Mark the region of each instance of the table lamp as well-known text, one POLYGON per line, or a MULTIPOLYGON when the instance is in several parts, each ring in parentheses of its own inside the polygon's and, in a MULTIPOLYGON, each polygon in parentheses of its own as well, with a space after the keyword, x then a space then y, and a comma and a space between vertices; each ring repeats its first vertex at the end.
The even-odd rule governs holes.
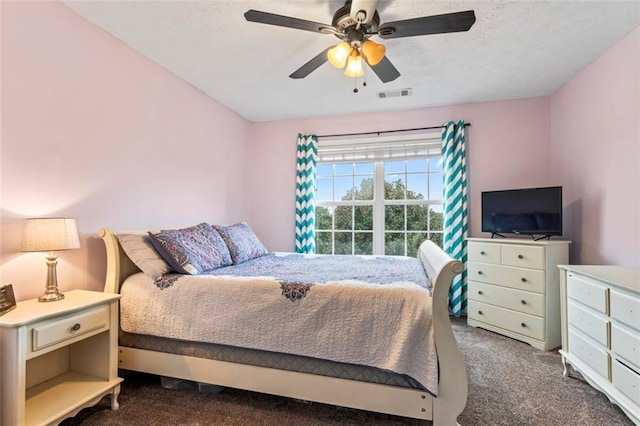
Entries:
POLYGON ((56 270, 57 258, 56 251, 74 249, 80 248, 79 239, 75 219, 65 218, 35 218, 31 219, 27 219, 24 231, 22 252, 49 252, 47 256, 47 265, 48 269, 46 287, 44 295, 37 299, 41 302, 46 302, 57 301, 63 299, 64 295, 58 291, 56 270))

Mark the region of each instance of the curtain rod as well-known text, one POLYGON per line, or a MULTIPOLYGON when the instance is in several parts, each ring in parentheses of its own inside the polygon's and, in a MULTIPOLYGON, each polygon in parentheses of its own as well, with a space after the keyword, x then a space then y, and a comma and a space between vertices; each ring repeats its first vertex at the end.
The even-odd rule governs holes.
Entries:
MULTIPOLYGON (((379 135, 388 133, 405 132, 423 130, 430 130, 441 129, 447 126, 443 125, 439 126, 435 126, 417 128, 399 129, 395 130, 373 131, 369 132, 349 133, 340 134, 322 135, 317 135, 318 138, 343 137, 346 136, 374 135, 379 135)), ((464 126, 466 127, 471 126, 471 123, 466 123, 465 121, 464 126)))

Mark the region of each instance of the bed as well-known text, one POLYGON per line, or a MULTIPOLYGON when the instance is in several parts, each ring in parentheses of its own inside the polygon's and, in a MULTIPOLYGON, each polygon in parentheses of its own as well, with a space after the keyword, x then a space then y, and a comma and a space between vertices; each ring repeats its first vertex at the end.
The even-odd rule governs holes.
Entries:
MULTIPOLYGON (((121 294, 119 365, 121 369, 155 374, 164 377, 253 391, 359 409, 433 421, 436 426, 457 424, 456 419, 465 407, 467 396, 466 370, 453 334, 447 307, 448 289, 454 277, 463 271, 462 263, 450 257, 429 240, 421 244, 417 257, 427 281, 426 289, 393 279, 370 296, 369 284, 345 280, 348 285, 338 286, 291 281, 277 277, 279 271, 255 278, 248 271, 244 277, 224 271, 215 276, 166 274, 161 280, 147 277, 122 248, 119 239, 159 231, 152 229, 117 231, 104 228, 99 233, 106 246, 107 270, 104 292, 121 294), (351 313, 349 306, 369 299, 386 312, 393 310, 393 318, 402 317, 407 304, 418 306, 406 315, 417 324, 408 330, 402 324, 397 331, 379 330, 369 349, 359 332, 342 339, 336 334, 351 327, 340 326, 340 315, 349 316, 349 324, 383 324, 374 316, 366 317, 369 308, 354 307, 351 313), (228 314, 237 326, 227 328, 218 342, 208 342, 209 333, 191 329, 191 325, 207 315, 202 313, 221 311, 226 305, 242 313, 242 318, 228 314), (287 315, 291 320, 291 333, 300 331, 295 319, 300 315, 311 317, 293 343, 283 338, 287 315), (258 304, 278 305, 282 312, 253 317, 267 308, 258 304), (275 337, 259 338, 266 333, 265 323, 282 331, 275 337), (206 292, 216 291, 215 305, 200 303, 206 292), (152 317, 148 327, 134 328, 140 315, 152 317), (388 294, 397 294, 404 299, 388 306, 388 294), (181 300, 188 287, 198 291, 191 299, 181 300), (305 308, 326 299, 324 310, 305 308), (179 323, 179 329, 171 333, 166 322, 179 323), (353 303, 337 303, 354 293, 353 303), (196 306, 179 313, 177 306, 196 306), (389 351, 385 348, 398 347, 398 340, 404 348, 389 351), (315 329, 309 325, 324 322, 315 329), (278 286, 278 296, 274 291, 274 285, 278 286)), ((257 259, 272 270, 287 261, 300 270, 298 254, 269 253, 257 259)), ((391 261, 390 257, 362 256, 368 264, 391 261)), ((329 256, 307 256, 311 262, 325 262, 329 256)), ((405 260, 394 259, 401 269, 406 262, 407 270, 416 267, 405 260)), ((393 268, 390 263, 382 268, 393 268)))

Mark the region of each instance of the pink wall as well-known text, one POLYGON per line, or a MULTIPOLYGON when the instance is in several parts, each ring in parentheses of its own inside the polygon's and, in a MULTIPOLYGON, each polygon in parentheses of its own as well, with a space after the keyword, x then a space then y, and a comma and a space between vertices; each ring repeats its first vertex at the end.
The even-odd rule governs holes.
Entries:
POLYGON ((636 29, 559 90, 551 96, 551 158, 553 175, 566 187, 565 201, 569 206, 567 212, 568 231, 573 241, 571 259, 573 263, 640 266, 640 29, 636 29))
POLYGON ((252 151, 252 162, 250 167, 254 206, 260 206, 251 217, 251 223, 271 250, 294 250, 296 137, 298 133, 332 134, 423 127, 443 124, 448 121, 462 119, 472 124, 466 131, 468 144, 467 159, 469 182, 470 236, 489 236, 480 232, 480 192, 485 190, 554 185, 558 183, 550 179, 549 158, 550 154, 549 135, 549 99, 545 97, 510 101, 458 105, 447 107, 417 109, 394 112, 306 119, 254 124, 250 147, 252 151))
POLYGON ((203 220, 227 224, 245 218, 248 207, 242 190, 245 186, 241 172, 250 123, 85 20, 58 2, 2 2, 2 155, 1 159, 2 221, 2 259, 0 284, 12 283, 19 300, 43 293, 46 269, 43 253, 19 253, 24 217, 65 215, 77 219, 83 249, 59 253, 58 280, 62 290, 73 288, 101 289, 104 281, 104 246, 96 236, 100 227, 129 228, 149 226, 190 225, 203 220))

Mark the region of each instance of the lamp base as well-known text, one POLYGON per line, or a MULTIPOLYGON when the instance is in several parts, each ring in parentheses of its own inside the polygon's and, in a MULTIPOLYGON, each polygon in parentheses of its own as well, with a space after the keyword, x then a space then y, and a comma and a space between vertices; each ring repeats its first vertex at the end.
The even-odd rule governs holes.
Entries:
POLYGON ((64 294, 55 292, 57 293, 55 293, 45 294, 37 299, 40 302, 49 302, 58 301, 64 299, 64 294))

